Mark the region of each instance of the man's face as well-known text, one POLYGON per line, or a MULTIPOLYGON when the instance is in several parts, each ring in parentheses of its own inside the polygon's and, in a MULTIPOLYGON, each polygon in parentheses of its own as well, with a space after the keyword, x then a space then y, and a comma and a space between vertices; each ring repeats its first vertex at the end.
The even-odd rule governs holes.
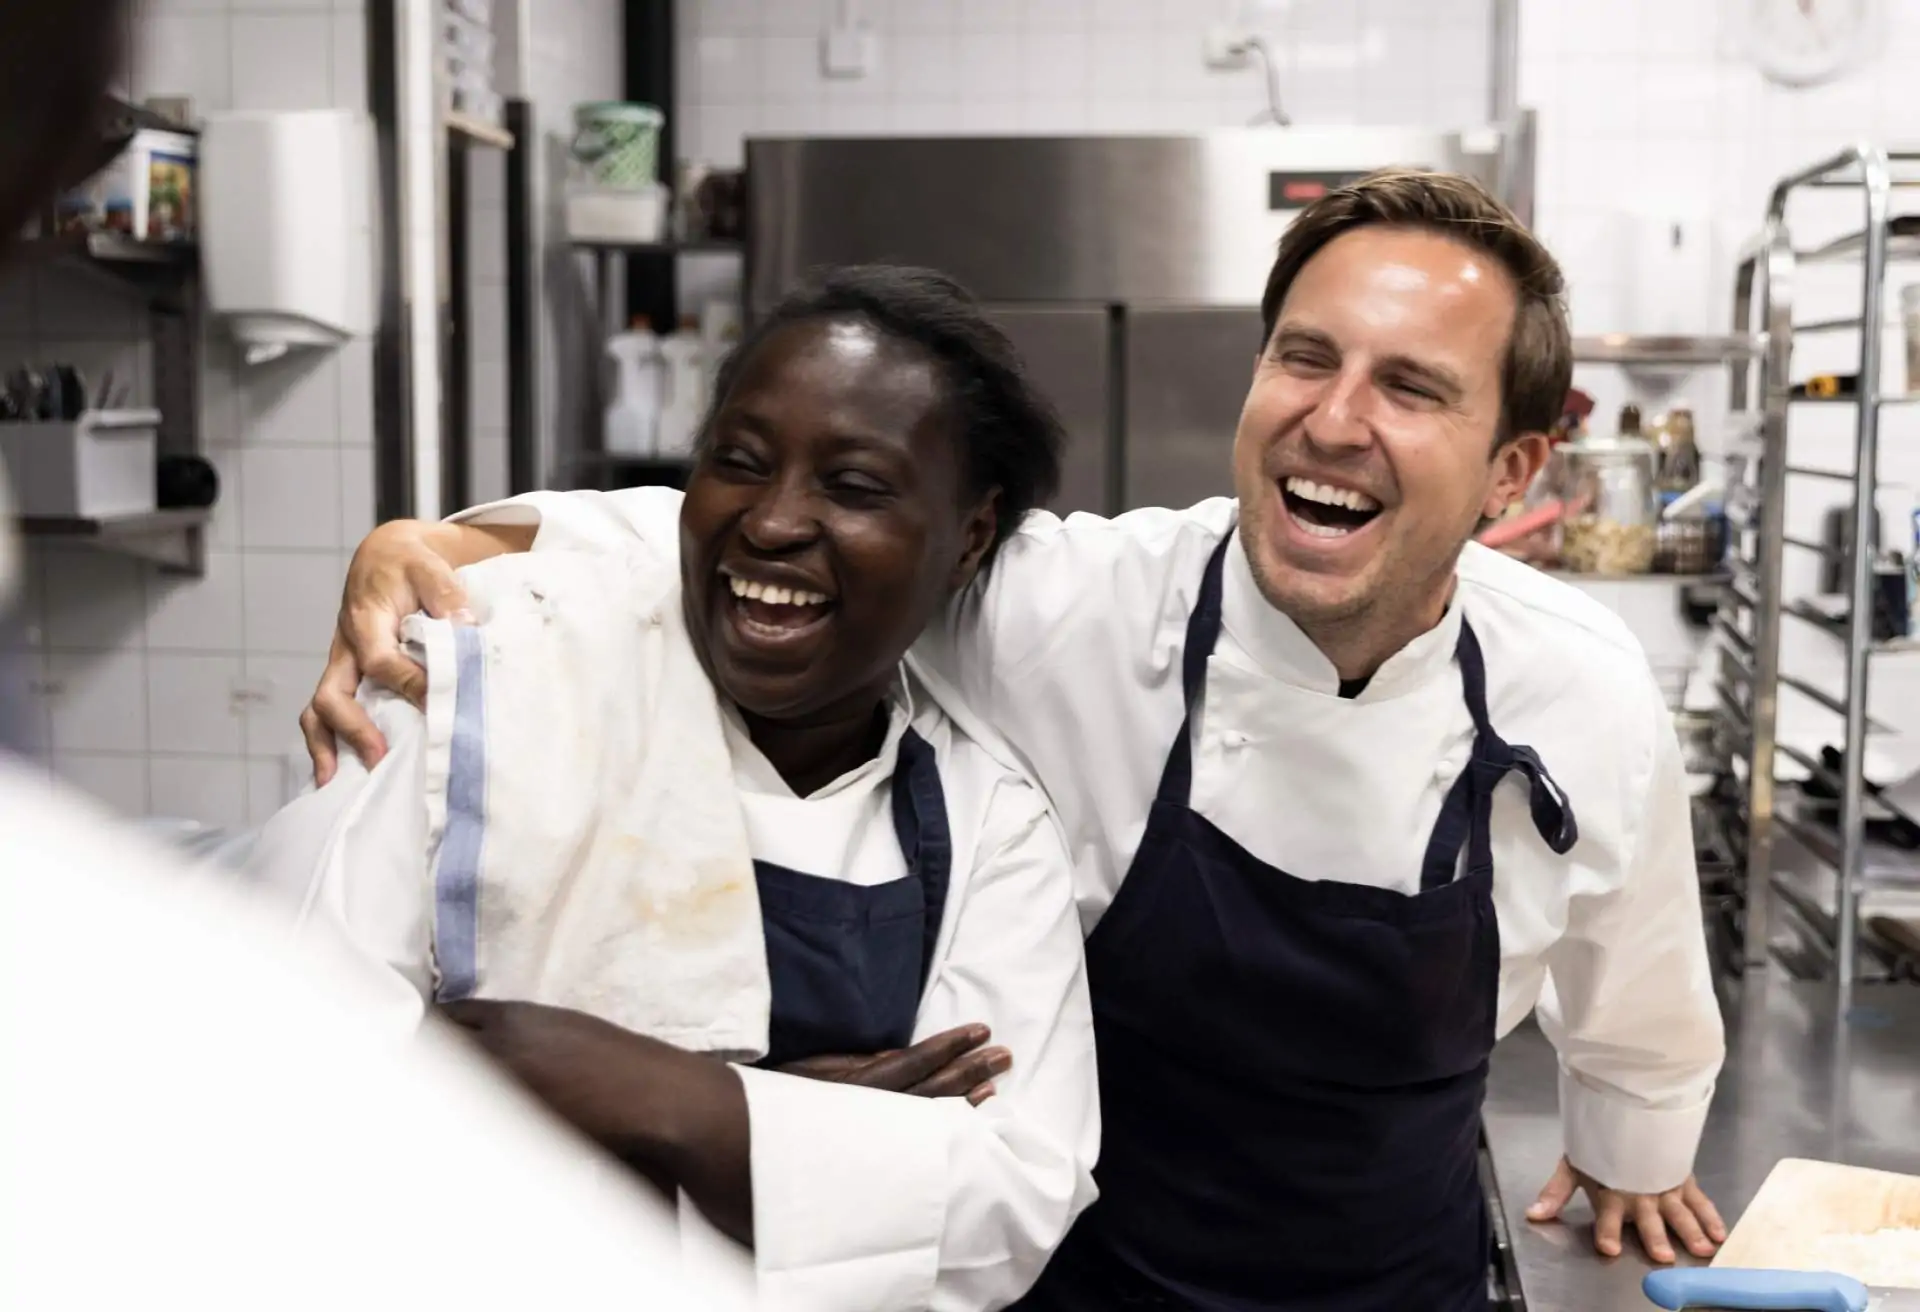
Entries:
POLYGON ((1255 577, 1268 601, 1303 626, 1353 623, 1413 607, 1434 623, 1447 595, 1457 554, 1479 525, 1521 493, 1545 457, 1545 440, 1536 436, 1493 452, 1501 415, 1501 370, 1517 306, 1514 285, 1497 262, 1447 238, 1422 230, 1374 226, 1353 230, 1333 240, 1303 266, 1281 307, 1273 335, 1259 358, 1236 434, 1234 464, 1243 542, 1255 577))

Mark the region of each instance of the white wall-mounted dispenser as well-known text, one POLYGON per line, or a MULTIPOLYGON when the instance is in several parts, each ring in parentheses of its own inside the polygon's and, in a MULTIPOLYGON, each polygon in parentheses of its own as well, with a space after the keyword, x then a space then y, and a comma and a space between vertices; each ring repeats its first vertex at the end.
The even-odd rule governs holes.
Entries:
POLYGON ((202 260, 209 308, 224 321, 250 364, 278 358, 294 347, 329 347, 374 331, 374 130, 369 116, 347 110, 210 114, 201 138, 202 260))

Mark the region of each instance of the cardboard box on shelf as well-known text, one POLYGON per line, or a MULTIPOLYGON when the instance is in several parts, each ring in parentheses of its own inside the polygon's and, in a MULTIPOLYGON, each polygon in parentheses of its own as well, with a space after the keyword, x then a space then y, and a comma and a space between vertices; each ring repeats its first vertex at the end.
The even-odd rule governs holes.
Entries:
POLYGON ((57 231, 63 234, 107 231, 146 241, 191 241, 197 232, 197 138, 187 134, 144 128, 135 134, 125 150, 105 169, 61 199, 56 210, 57 231))

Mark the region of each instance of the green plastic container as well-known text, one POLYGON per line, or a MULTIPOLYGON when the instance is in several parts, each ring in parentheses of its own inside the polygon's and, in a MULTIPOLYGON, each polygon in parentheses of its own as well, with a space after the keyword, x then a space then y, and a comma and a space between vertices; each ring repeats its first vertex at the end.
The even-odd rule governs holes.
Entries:
POLYGON ((665 115, 654 105, 621 102, 592 102, 574 106, 575 133, 570 151, 586 183, 598 188, 639 190, 658 182, 659 136, 665 115))

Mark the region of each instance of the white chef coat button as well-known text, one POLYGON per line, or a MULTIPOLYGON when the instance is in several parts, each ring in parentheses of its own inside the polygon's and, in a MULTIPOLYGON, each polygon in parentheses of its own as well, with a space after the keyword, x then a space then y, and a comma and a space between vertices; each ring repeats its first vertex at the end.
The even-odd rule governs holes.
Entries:
POLYGON ((1435 781, 1442 783, 1450 783, 1462 773, 1466 763, 1466 757, 1457 754, 1442 757, 1435 770, 1435 781))

